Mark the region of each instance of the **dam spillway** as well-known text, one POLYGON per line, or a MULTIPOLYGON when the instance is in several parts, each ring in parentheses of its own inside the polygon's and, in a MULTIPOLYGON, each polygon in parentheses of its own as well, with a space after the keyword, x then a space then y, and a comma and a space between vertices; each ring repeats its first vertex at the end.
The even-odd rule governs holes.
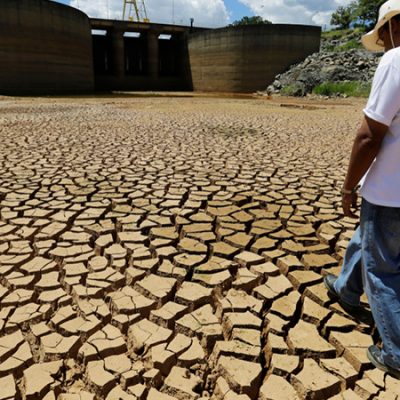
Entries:
POLYGON ((319 51, 321 28, 313 26, 273 24, 212 29, 173 25, 98 19, 91 19, 81 11, 65 5, 45 0, 2 0, 0 4, 0 52, 2 59, 0 66, 0 94, 58 94, 121 90, 129 91, 140 90, 239 92, 247 93, 265 89, 273 80, 276 75, 283 72, 291 65, 301 61, 314 52, 319 51))

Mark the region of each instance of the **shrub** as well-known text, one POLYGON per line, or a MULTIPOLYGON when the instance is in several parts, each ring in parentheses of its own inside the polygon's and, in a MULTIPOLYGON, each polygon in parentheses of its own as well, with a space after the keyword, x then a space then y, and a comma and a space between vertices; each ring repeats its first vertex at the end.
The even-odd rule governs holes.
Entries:
POLYGON ((343 95, 351 97, 368 97, 371 89, 371 84, 363 82, 355 81, 348 81, 344 82, 326 82, 322 84, 317 86, 313 89, 313 93, 318 95, 329 96, 338 96, 343 95))
POLYGON ((362 47, 361 43, 357 40, 353 39, 344 44, 340 46, 332 48, 334 49, 332 50, 336 52, 347 51, 353 49, 357 49, 362 48, 362 47))
POLYGON ((284 87, 280 90, 281 95, 290 96, 292 96, 301 97, 306 95, 304 85, 302 85, 299 83, 295 83, 284 87))
POLYGON ((333 29, 335 30, 325 31, 327 32, 322 32, 321 37, 327 39, 333 39, 333 40, 342 38, 354 32, 352 29, 333 29))

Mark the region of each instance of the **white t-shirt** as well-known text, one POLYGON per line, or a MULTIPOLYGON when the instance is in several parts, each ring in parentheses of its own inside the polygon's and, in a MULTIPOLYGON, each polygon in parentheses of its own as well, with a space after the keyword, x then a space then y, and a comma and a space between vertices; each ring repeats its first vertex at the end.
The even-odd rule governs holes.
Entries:
POLYGON ((380 62, 373 80, 371 93, 366 107, 364 110, 365 115, 374 120, 390 127, 383 140, 382 146, 375 160, 364 178, 362 185, 361 192, 362 197, 372 204, 393 207, 400 207, 400 48, 395 48, 385 53, 380 62))

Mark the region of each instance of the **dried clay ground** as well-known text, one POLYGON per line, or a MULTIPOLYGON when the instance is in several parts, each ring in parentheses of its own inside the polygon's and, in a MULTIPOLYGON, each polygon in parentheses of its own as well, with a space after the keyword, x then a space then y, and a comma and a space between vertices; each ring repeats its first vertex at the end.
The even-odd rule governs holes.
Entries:
POLYGON ((366 357, 365 348, 380 340, 374 329, 354 322, 326 293, 321 279, 327 272, 339 273, 344 251, 357 221, 342 218, 339 195, 354 134, 360 121, 363 102, 355 100, 337 101, 297 101, 281 98, 271 100, 189 97, 127 97, 36 99, 0 98, 0 399, 88 400, 93 399, 190 400, 211 398, 215 400, 358 399, 398 399, 400 383, 373 368, 366 357))

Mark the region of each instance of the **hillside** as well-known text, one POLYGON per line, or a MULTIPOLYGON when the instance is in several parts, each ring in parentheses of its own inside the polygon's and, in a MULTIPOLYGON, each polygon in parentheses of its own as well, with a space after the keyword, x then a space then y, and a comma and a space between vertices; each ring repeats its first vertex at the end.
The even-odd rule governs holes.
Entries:
POLYGON ((338 95, 364 97, 368 96, 373 76, 382 54, 369 52, 363 49, 361 42, 362 31, 357 30, 331 31, 322 33, 321 47, 320 52, 312 54, 302 62, 293 66, 283 74, 277 75, 273 83, 267 89, 268 94, 280 93, 284 95, 299 96, 304 96, 311 93, 333 96, 338 95))

